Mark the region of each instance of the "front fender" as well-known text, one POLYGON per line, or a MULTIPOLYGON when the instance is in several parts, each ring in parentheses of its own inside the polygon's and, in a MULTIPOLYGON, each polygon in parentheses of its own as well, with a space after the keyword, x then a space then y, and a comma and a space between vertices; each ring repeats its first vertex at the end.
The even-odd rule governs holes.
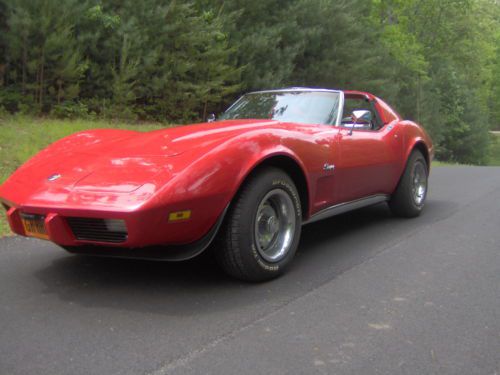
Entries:
MULTIPOLYGON (((196 150, 196 158, 189 152, 174 159, 183 171, 173 172, 173 178, 143 208, 155 211, 172 212, 187 210, 191 210, 191 217, 187 223, 175 223, 177 235, 177 242, 181 243, 188 240, 198 240, 212 228, 230 203, 246 179, 257 167, 270 158, 277 156, 285 156, 294 161, 301 169, 305 176, 309 176, 309 171, 301 159, 286 142, 282 142, 282 135, 279 131, 272 134, 265 130, 251 134, 247 134, 226 140, 217 146, 204 150, 196 150), (197 238, 192 237, 194 230, 197 238)), ((306 177, 308 190, 310 183, 306 177)), ((164 214, 164 221, 168 216, 164 214)), ((291 142, 301 142, 295 140, 291 142)))

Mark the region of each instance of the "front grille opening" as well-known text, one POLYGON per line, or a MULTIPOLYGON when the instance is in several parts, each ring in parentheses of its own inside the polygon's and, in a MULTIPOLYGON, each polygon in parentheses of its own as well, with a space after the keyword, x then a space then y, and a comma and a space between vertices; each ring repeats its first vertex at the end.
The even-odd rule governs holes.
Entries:
POLYGON ((124 220, 114 219, 83 218, 73 217, 68 217, 66 220, 77 240, 98 242, 121 243, 126 241, 128 234, 125 222, 124 220))

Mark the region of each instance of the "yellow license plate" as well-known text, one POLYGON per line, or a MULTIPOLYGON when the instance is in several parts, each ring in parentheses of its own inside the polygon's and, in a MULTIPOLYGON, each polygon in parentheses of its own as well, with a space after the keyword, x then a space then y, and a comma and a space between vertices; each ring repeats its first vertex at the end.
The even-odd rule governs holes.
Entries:
POLYGON ((45 226, 44 221, 45 217, 40 215, 33 215, 21 214, 21 219, 24 229, 26 236, 34 237, 42 239, 49 239, 45 226))

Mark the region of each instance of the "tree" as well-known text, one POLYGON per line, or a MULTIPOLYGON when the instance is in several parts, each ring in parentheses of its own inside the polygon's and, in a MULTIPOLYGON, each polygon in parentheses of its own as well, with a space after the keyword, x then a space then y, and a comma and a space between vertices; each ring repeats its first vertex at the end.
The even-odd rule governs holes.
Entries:
POLYGON ((487 0, 374 0, 374 18, 380 22, 383 32, 383 42, 390 52, 395 64, 395 78, 401 82, 395 96, 397 106, 404 115, 422 122, 430 132, 437 146, 437 156, 442 160, 446 160, 470 163, 484 163, 489 145, 488 124, 489 119, 488 112, 489 83, 491 79, 490 66, 483 61, 490 61, 492 40, 487 37, 484 29, 485 25, 479 16, 487 0))
POLYGON ((91 64, 84 86, 84 94, 90 98, 98 92, 104 97, 109 99, 116 115, 122 113, 128 108, 140 117, 172 121, 186 121, 201 117, 213 106, 227 96, 239 90, 240 71, 229 62, 229 56, 232 52, 228 44, 221 20, 213 11, 198 12, 191 3, 167 2, 156 0, 146 0, 139 3, 129 0, 120 2, 107 1, 93 7, 87 15, 87 23, 92 23, 97 32, 92 35, 81 33, 79 37, 84 47, 85 55, 91 64), (92 77, 100 77, 96 83, 92 77), (100 84, 107 81, 107 85, 100 84))
POLYGON ((5 79, 6 63, 6 51, 7 47, 6 36, 8 32, 7 23, 6 12, 7 8, 5 2, 2 0, 0 0, 0 88, 4 86, 5 79))
POLYGON ((7 51, 8 81, 15 87, 19 87, 21 92, 31 98, 40 110, 54 103, 77 98, 79 90, 79 82, 86 68, 86 64, 82 59, 74 34, 75 20, 78 16, 82 7, 78 0, 66 0, 62 2, 54 0, 45 0, 40 3, 27 0, 8 0, 7 5, 9 33, 7 37, 7 51))
POLYGON ((500 125, 500 20, 500 4, 498 0, 255 0, 168 0, 0 0, 0 105, 10 111, 35 109, 41 113, 57 112, 63 106, 71 112, 84 115, 89 111, 107 117, 151 119, 179 123, 207 118, 207 113, 224 108, 235 97, 245 91, 301 85, 364 90, 372 92, 392 103, 403 116, 420 122, 432 134, 439 159, 471 163, 485 163, 489 143, 488 128, 500 125))
POLYGON ((290 82, 295 68, 295 60, 303 51, 307 42, 305 36, 308 31, 299 26, 297 11, 300 7, 298 0, 280 0, 276 1, 256 0, 250 2, 243 0, 226 1, 222 0, 207 0, 201 6, 221 15, 227 31, 229 45, 233 48, 235 64, 242 69, 242 83, 244 91, 273 87, 279 87, 290 82))
POLYGON ((388 51, 376 41, 381 36, 378 28, 366 26, 371 22, 369 17, 371 9, 371 3, 360 0, 325 1, 311 2, 304 0, 298 3, 297 9, 299 28, 306 31, 305 36, 306 41, 304 50, 295 60, 295 69, 293 75, 293 81, 301 85, 350 89, 356 89, 369 91, 389 99, 394 87, 385 70, 387 66, 388 51))

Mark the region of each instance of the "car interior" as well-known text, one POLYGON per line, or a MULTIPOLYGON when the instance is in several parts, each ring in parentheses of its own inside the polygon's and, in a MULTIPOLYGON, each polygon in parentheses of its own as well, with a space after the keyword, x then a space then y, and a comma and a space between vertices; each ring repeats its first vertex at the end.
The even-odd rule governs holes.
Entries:
POLYGON ((372 102, 365 98, 360 96, 346 96, 345 98, 341 126, 350 128, 354 126, 354 130, 378 130, 381 126, 381 122, 372 102), (354 125, 353 122, 352 113, 355 111, 369 111, 371 114, 371 116, 360 118, 354 125))

